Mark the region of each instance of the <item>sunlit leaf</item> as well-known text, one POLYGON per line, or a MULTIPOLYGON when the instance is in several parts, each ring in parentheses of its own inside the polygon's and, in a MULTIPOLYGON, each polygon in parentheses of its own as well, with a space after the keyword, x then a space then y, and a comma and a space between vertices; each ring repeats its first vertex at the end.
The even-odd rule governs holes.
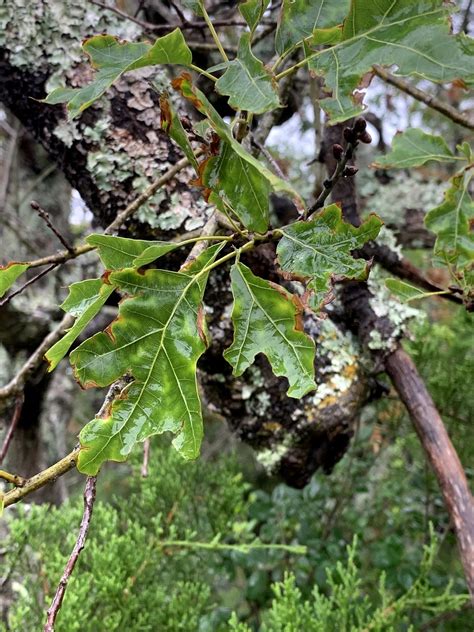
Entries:
POLYGON ((312 221, 296 222, 282 229, 283 236, 277 247, 278 258, 282 269, 295 275, 312 280, 308 287, 317 291, 320 302, 324 288, 328 293, 331 288, 331 278, 344 278, 361 279, 366 278, 368 270, 366 260, 356 259, 351 255, 351 251, 361 247, 368 241, 376 238, 383 222, 373 214, 357 228, 342 220, 340 207, 334 204, 324 208, 312 221))
POLYGON ((161 128, 176 142, 195 169, 198 170, 198 163, 194 153, 190 142, 179 117, 173 107, 168 97, 168 93, 164 93, 160 96, 161 124, 161 128))
MULTIPOLYGON (((190 73, 183 73, 173 81, 173 87, 181 92, 181 94, 191 102, 197 110, 207 117, 209 123, 212 128, 221 139, 229 144, 234 153, 240 158, 240 164, 246 163, 257 170, 263 179, 267 180, 272 190, 278 192, 285 193, 291 197, 300 208, 304 206, 303 200, 290 184, 270 171, 267 167, 253 156, 239 143, 233 137, 231 128, 223 120, 201 91, 192 85, 190 73)), ((252 208, 247 211, 252 213, 252 208)))
POLYGON ((229 63, 225 72, 215 84, 216 90, 220 93, 229 97, 229 105, 237 110, 244 110, 255 113, 261 113, 281 107, 275 81, 270 71, 266 69, 263 63, 253 55, 250 45, 250 33, 243 33, 240 39, 237 57, 229 63))
POLYGON ((349 0, 339 0, 335 2, 331 0, 313 0, 309 2, 305 0, 283 0, 275 41, 276 50, 280 55, 306 38, 312 36, 318 38, 318 43, 331 43, 340 38, 340 29, 335 27, 341 24, 349 10, 349 0), (330 37, 324 38, 325 30, 330 37))
POLYGON ((4 295, 13 284, 19 276, 25 272, 29 266, 25 263, 21 263, 13 262, 4 266, 0 266, 0 298, 4 295))
POLYGON ((440 294, 445 292, 426 292, 406 282, 394 278, 390 278, 385 280, 386 287, 403 302, 410 302, 414 300, 421 299, 440 294))
POLYGON ((326 85, 332 92, 332 97, 321 100, 321 105, 329 115, 332 122, 343 121, 361 112, 360 97, 353 95, 363 76, 376 64, 391 66, 396 65, 395 74, 403 76, 411 75, 441 83, 459 79, 470 85, 474 82, 474 44, 472 39, 462 34, 452 35, 449 19, 449 7, 441 0, 422 0, 418 2, 411 0, 352 0, 349 14, 343 25, 342 41, 329 48, 313 52, 308 66, 317 74, 324 76, 326 85))
POLYGON ((126 373, 132 374, 133 381, 120 399, 116 400, 102 418, 96 418, 84 427, 80 435, 81 447, 78 464, 80 471, 94 475, 105 460, 124 461, 137 443, 152 435, 169 431, 175 434, 173 445, 187 459, 197 458, 203 433, 201 408, 196 379, 196 364, 207 345, 202 300, 208 274, 206 267, 214 260, 222 244, 206 249, 183 273, 164 270, 147 270, 144 274, 131 269, 111 273, 108 280, 113 286, 130 296, 121 302, 118 316, 106 333, 99 333, 83 343, 71 353, 71 360, 77 377, 84 387, 107 386, 126 373))
POLYGON ((232 290, 234 298, 232 317, 234 328, 234 339, 232 345, 224 352, 224 356, 234 369, 234 374, 239 376, 253 363, 257 354, 262 353, 267 356, 275 375, 287 377, 289 384, 288 395, 297 399, 316 387, 314 380, 314 360, 315 350, 313 341, 304 333, 299 319, 301 311, 297 303, 297 299, 280 286, 255 276, 248 267, 239 262, 233 266, 231 272, 232 290))
POLYGON ((474 261, 474 233, 472 228, 474 224, 474 202, 470 193, 470 186, 473 176, 472 169, 456 175, 450 181, 451 185, 446 192, 444 202, 439 206, 429 211, 425 217, 425 226, 437 235, 434 251, 439 259, 459 267, 462 267, 474 261))
POLYGON ((61 306, 64 311, 73 315, 76 319, 74 324, 63 337, 48 350, 45 357, 49 364, 48 370, 52 371, 66 354, 73 343, 89 323, 98 313, 114 290, 113 286, 105 283, 100 279, 91 279, 73 283, 70 287, 68 296, 61 306))
POLYGON ((122 42, 110 35, 96 35, 84 41, 83 46, 84 52, 88 55, 93 66, 98 70, 93 82, 79 89, 64 88, 58 88, 50 93, 43 102, 50 104, 66 103, 71 118, 76 117, 96 100, 125 72, 152 65, 169 64, 175 64, 189 66, 192 61, 192 54, 184 39, 183 34, 178 28, 170 33, 157 39, 154 44, 122 42))
POLYGON ((454 156, 443 137, 426 133, 420 129, 412 128, 402 133, 397 133, 393 138, 391 151, 386 155, 379 158, 373 163, 373 167, 384 168, 407 168, 420 166, 430 161, 445 162, 453 162, 454 156))
POLYGON ((241 14, 249 26, 252 32, 256 27, 262 18, 269 3, 269 0, 248 0, 239 4, 239 10, 241 14))

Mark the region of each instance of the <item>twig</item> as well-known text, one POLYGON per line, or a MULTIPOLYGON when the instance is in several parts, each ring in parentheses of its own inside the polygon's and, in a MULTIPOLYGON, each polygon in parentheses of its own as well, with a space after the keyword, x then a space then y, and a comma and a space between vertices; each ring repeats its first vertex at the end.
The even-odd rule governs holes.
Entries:
POLYGON ((88 533, 93 512, 93 509, 96 496, 96 476, 87 478, 84 494, 84 510, 78 537, 67 563, 50 607, 47 612, 47 620, 44 628, 44 632, 54 632, 55 622, 59 611, 61 607, 65 592, 70 578, 76 564, 79 556, 84 547, 88 533))
POLYGON ((215 29, 215 24, 211 20, 206 10, 203 0, 198 0, 200 9, 211 34, 218 49, 225 63, 229 61, 229 60, 225 50, 223 47, 218 35, 215 29))
MULTIPOLYGON (((105 234, 110 234, 118 230, 126 219, 132 215, 162 186, 172 178, 182 169, 189 164, 188 158, 183 158, 174 165, 154 182, 141 194, 122 211, 118 214, 116 218, 104 231, 105 234)), ((30 268, 40 267, 49 264, 60 264, 96 249, 94 245, 84 244, 69 251, 63 251, 34 260, 26 262, 30 268)), ((194 155, 199 156, 202 151, 197 149, 194 155)))
POLYGON ((0 464, 2 464, 5 457, 7 453, 17 425, 19 421, 23 404, 24 399, 23 394, 19 394, 17 397, 14 411, 12 419, 4 439, 0 452, 0 464))
POLYGON ((17 487, 4 495, 4 508, 16 503, 31 493, 54 481, 59 477, 75 467, 79 452, 78 445, 72 452, 62 459, 48 468, 30 478, 27 479, 21 487, 17 487))
POLYGON ((40 218, 44 220, 46 224, 58 239, 68 252, 72 254, 75 251, 66 239, 61 233, 53 224, 48 213, 35 201, 31 201, 30 205, 38 214, 40 218))
MULTIPOLYGON (((176 163, 172 167, 153 183, 129 205, 124 210, 120 212, 112 223, 105 229, 104 234, 110 234, 118 230, 127 219, 132 215, 161 187, 185 167, 190 164, 188 158, 183 158, 176 163)), ((196 157, 201 152, 196 151, 195 153, 196 157)))
POLYGON ((396 87, 412 97, 449 118, 454 122, 467 128, 473 130, 474 128, 474 121, 467 118, 466 114, 460 112, 452 106, 442 101, 435 96, 427 93, 403 79, 392 74, 379 65, 373 65, 374 73, 386 82, 396 87))
POLYGON ((271 154, 265 147, 265 146, 256 139, 252 137, 251 139, 251 143, 258 148, 261 153, 262 153, 273 168, 277 175, 282 179, 286 181, 288 180, 287 176, 283 172, 277 162, 271 154))
POLYGON ((52 263, 46 268, 40 272, 32 278, 26 282, 17 289, 5 297, 0 301, 0 308, 7 304, 16 296, 20 294, 28 287, 36 282, 36 281, 45 276, 51 271, 59 265, 58 263, 52 263))
POLYGON ((392 381, 411 418, 423 447, 439 483, 445 504, 453 523, 468 588, 474 601, 474 503, 462 465, 448 435, 442 420, 430 395, 412 360, 403 349, 399 348, 388 357, 385 364, 386 370, 392 381))
MULTIPOLYGON (((209 237, 214 235, 218 227, 218 223, 215 211, 210 215, 201 232, 201 237, 209 237)), ((202 251, 208 246, 208 242, 204 240, 195 243, 182 266, 182 268, 192 261, 197 258, 202 251)))
POLYGON ((16 486, 17 487, 21 487, 25 484, 26 480, 22 477, 18 475, 12 474, 4 470, 0 470, 0 479, 4 480, 16 486))
POLYGON ((56 328, 48 334, 15 376, 8 384, 0 388, 0 401, 4 400, 12 396, 21 393, 28 377, 36 370, 43 360, 43 357, 47 350, 61 338, 67 329, 73 325, 75 319, 72 315, 66 314, 56 328))
POLYGON ((148 469, 150 449, 150 439, 148 438, 144 440, 143 447, 143 458, 141 470, 141 476, 145 479, 148 475, 148 469))

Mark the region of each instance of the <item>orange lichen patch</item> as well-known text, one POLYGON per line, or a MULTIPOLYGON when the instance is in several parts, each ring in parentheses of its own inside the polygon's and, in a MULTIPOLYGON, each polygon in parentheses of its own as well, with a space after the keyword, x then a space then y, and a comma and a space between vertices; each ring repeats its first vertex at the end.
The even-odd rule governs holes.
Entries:
POLYGON ((357 365, 355 364, 347 364, 342 371, 342 375, 350 379, 354 379, 356 377, 357 373, 357 365))
POLYGON ((321 408, 326 408, 333 405, 337 404, 339 398, 333 395, 328 395, 319 403, 318 407, 321 408))
POLYGON ((281 424, 277 422, 271 421, 267 422, 263 422, 263 429, 268 431, 274 433, 281 429, 281 424))

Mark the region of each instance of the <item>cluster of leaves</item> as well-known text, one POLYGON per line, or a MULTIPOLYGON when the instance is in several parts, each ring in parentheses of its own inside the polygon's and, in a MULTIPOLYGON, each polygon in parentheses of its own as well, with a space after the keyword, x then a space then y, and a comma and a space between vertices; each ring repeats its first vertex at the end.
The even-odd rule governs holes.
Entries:
MULTIPOLYGON (((435 263, 447 266, 453 281, 457 286, 467 305, 471 305, 474 298, 474 233, 472 228, 474 220, 474 202, 471 191, 474 172, 474 155, 468 142, 458 146, 456 155, 452 152, 444 139, 440 136, 430 134, 415 128, 395 136, 391 152, 373 164, 377 167, 387 169, 404 169, 420 167, 431 162, 459 164, 460 168, 450 179, 443 203, 427 212, 424 224, 437 235, 434 249, 435 263)), ((387 281, 387 286, 399 296, 407 301, 431 295, 423 292, 407 283, 392 279, 387 281)))
MULTIPOLYGON (((474 41, 462 34, 454 36, 450 32, 449 9, 442 0, 424 0, 419 4, 408 0, 358 0, 333 3, 284 0, 274 42, 277 58, 270 69, 252 53, 252 39, 268 4, 265 0, 248 0, 239 7, 249 29, 241 34, 236 59, 229 60, 209 20, 203 0, 186 4, 208 22, 224 62, 204 70, 194 65, 192 53, 179 28, 151 43, 121 42, 109 35, 98 35, 85 40, 83 48, 97 72, 93 81, 81 88, 57 88, 44 101, 48 104, 65 103, 72 119, 94 103, 123 73, 148 66, 173 65, 196 71, 214 82, 216 92, 228 97, 229 106, 237 112, 234 121, 228 125, 194 83, 188 70, 176 77, 170 85, 204 117, 197 125, 185 128, 165 92, 161 96, 162 127, 178 145, 195 169, 204 197, 229 218, 244 245, 218 258, 230 237, 224 237, 179 272, 141 269, 181 244, 153 243, 93 235, 88 240, 98 251, 106 269, 104 277, 74 284, 63 308, 75 316, 75 325, 47 355, 52 370, 89 321, 93 318, 114 290, 129 296, 121 304, 118 319, 105 331, 82 344, 70 356, 77 377, 83 386, 106 386, 127 373, 133 378, 112 407, 82 430, 78 468, 85 473, 95 474, 106 459, 124 460, 137 442, 165 430, 175 433, 174 445, 186 459, 197 457, 202 435, 202 418, 196 379, 196 364, 208 344, 202 301, 208 275, 215 267, 235 258, 232 271, 234 342, 224 354, 238 376, 250 365, 259 351, 267 355, 275 374, 288 379, 288 396, 301 397, 314 387, 314 344, 301 330, 299 315, 304 306, 317 310, 330 293, 332 281, 346 278, 365 279, 368 272, 365 262, 352 258, 351 251, 376 238, 382 222, 374 214, 357 229, 343 222, 337 206, 327 207, 314 217, 279 229, 269 230, 269 198, 272 191, 289 195, 301 211, 305 203, 291 185, 266 167, 241 142, 253 117, 281 107, 277 81, 303 66, 322 77, 329 96, 320 101, 332 122, 345 121, 364 109, 355 91, 375 64, 397 64, 397 74, 421 77, 440 83, 455 80, 473 83, 474 41), (278 240, 278 263, 286 275, 306 282, 305 304, 285 289, 255 276, 240 260, 240 255, 264 240, 278 240), (303 60, 278 72, 296 50, 303 54, 303 60)), ((438 233, 437 252, 468 284, 472 271, 466 234, 470 170, 454 177, 445 204, 429 213, 426 223, 438 233)), ((29 264, 15 261, 0 272, 0 294, 4 293, 29 264)), ((438 148, 438 156, 447 157, 446 148, 438 148)))

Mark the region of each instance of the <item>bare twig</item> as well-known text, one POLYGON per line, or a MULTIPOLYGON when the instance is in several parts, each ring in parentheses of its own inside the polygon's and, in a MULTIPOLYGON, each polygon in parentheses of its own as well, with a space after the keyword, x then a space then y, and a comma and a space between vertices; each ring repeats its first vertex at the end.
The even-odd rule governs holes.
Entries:
POLYGON ((288 179, 281 169, 277 162, 271 154, 265 147, 265 146, 256 139, 252 137, 251 140, 252 144, 256 146, 259 150, 262 153, 273 168, 276 173, 281 179, 286 180, 288 179))
POLYGON ((32 278, 23 284, 17 289, 5 297, 0 301, 0 308, 7 304, 16 296, 20 294, 28 287, 36 282, 36 281, 45 276, 51 271, 59 265, 58 263, 51 263, 49 266, 40 272, 32 278))
POLYGON ((31 201, 30 205, 38 214, 41 219, 43 219, 48 227, 58 239, 60 242, 66 249, 70 254, 74 253, 74 249, 72 247, 66 239, 61 233, 54 225, 51 221, 49 214, 35 201, 31 201))
MULTIPOLYGON (((214 235, 218 227, 218 222, 215 210, 214 212, 212 212, 207 221, 203 227, 201 232, 201 236, 205 237, 209 237, 214 235)), ((206 240, 196 242, 196 243, 191 250, 182 266, 182 268, 192 261, 197 258, 202 251, 207 247, 208 243, 206 240)))
POLYGON ((141 470, 141 475, 144 479, 148 476, 148 469, 150 450, 150 439, 148 438, 144 440, 143 447, 143 458, 141 470))
MULTIPOLYGON (((105 229, 104 234, 111 234, 120 228, 125 221, 131 216, 151 197, 156 193, 156 191, 172 178, 182 169, 190 164, 188 158, 183 158, 176 163, 166 172, 154 182, 140 195, 126 208, 118 214, 114 221, 105 229)), ((197 156, 201 152, 195 152, 197 156)))
POLYGON ((450 440, 443 422, 427 389, 412 360, 403 349, 399 348, 388 357, 385 364, 387 372, 391 379, 413 422, 417 433, 439 483, 445 504, 453 523, 468 588, 474 601, 474 503, 461 462, 450 440))
POLYGON ((5 458, 7 453, 17 425, 19 421, 23 404, 24 399, 23 394, 19 394, 17 397, 14 411, 12 419, 5 436, 0 452, 0 464, 2 464, 5 458))
POLYGON ((56 328, 49 333, 25 363, 20 370, 10 382, 4 386, 0 388, 0 401, 21 393, 26 382, 29 377, 39 366, 43 360, 43 357, 47 350, 61 338, 65 332, 74 322, 74 317, 67 313, 56 328))
POLYGON ((79 452, 78 445, 74 450, 62 459, 48 468, 30 478, 26 479, 21 487, 17 487, 4 495, 4 506, 7 507, 16 503, 31 493, 54 481, 59 477, 75 467, 79 452))
POLYGON ((454 122, 462 126, 472 130, 474 129, 474 121, 469 119, 464 113, 459 111, 452 106, 442 101, 435 96, 427 93, 403 79, 392 74, 379 65, 374 65, 373 68, 375 74, 388 83, 396 87, 404 92, 450 119, 454 122))
POLYGON ((55 622, 62 603, 67 586, 79 556, 84 547, 88 533, 93 512, 93 509, 96 496, 96 476, 87 478, 84 494, 84 510, 78 537, 67 563, 50 607, 47 612, 47 620, 44 628, 44 632, 54 632, 55 622))

